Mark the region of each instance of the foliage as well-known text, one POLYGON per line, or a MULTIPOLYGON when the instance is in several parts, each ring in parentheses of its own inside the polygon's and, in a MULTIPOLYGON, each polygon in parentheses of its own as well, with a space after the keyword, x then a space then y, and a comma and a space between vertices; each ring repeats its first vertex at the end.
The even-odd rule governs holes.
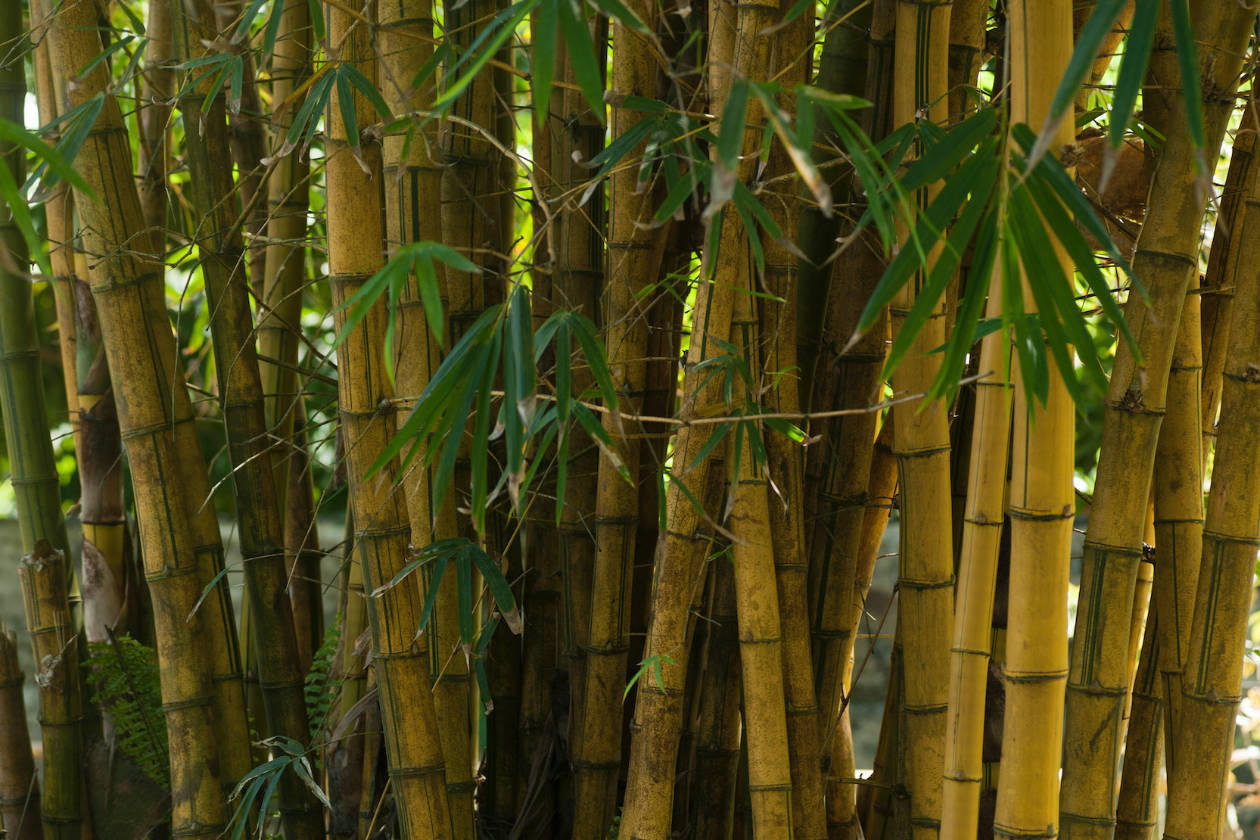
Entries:
POLYGON ((338 679, 331 671, 341 637, 344 617, 340 612, 326 630, 323 640, 313 656, 311 666, 304 679, 304 697, 312 744, 320 743, 329 711, 339 688, 338 679))
POLYGON ((320 786, 315 781, 311 764, 304 747, 291 739, 278 736, 264 740, 261 744, 276 755, 268 761, 255 767, 240 780, 229 799, 238 803, 224 833, 232 840, 242 840, 252 819, 255 833, 259 840, 264 836, 270 821, 270 804, 277 791, 286 771, 293 773, 327 809, 332 807, 320 786))
POLYGON ((166 790, 170 790, 167 729, 161 711, 162 705, 156 656, 154 651, 129 636, 121 635, 104 642, 93 642, 88 645, 89 653, 83 665, 86 685, 90 688, 92 701, 109 714, 113 724, 117 748, 130 758, 153 780, 166 790))

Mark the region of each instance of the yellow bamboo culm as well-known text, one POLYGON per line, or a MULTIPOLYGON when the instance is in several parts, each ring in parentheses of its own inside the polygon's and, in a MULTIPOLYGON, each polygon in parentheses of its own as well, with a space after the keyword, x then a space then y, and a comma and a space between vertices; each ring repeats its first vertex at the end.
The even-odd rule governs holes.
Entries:
MULTIPOLYGON (((588 604, 573 617, 587 622, 587 628, 570 627, 570 634, 586 635, 579 734, 575 741, 575 837, 606 835, 616 814, 623 731, 622 699, 628 660, 633 566, 639 529, 639 487, 623 480, 613 459, 603 452, 598 457, 594 524, 596 537, 593 553, 582 541, 586 527, 567 515, 562 547, 567 568, 592 567, 588 604)), ((649 291, 660 272, 662 251, 658 243, 662 232, 643 222, 651 216, 656 190, 642 190, 633 171, 615 171, 609 182, 609 230, 606 277, 602 298, 602 323, 612 376, 625 412, 641 411, 647 380, 649 291)), ((620 95, 657 96, 657 61, 650 42, 629 26, 614 21, 612 31, 616 60, 612 63, 609 88, 620 95)), ((603 422, 629 475, 639 477, 643 447, 629 424, 610 414, 603 422)), ((583 223, 575 209, 560 217, 559 269, 576 268, 583 254, 571 250, 583 223)), ((640 115, 617 104, 610 110, 613 140, 634 126, 640 115)), ((636 1, 629 5, 650 31, 655 32, 660 14, 655 3, 636 1)), ((581 279, 561 270, 554 279, 555 292, 580 301, 573 288, 581 279)), ((570 162, 552 158, 567 169, 570 162)), ((573 94, 566 93, 563 101, 572 102, 573 94)))
MULTIPOLYGON (((1201 300, 1196 276, 1192 278, 1183 309, 1169 374, 1168 409, 1160 429, 1153 476, 1155 562, 1150 611, 1163 617, 1158 623, 1158 667, 1163 683, 1162 695, 1165 732, 1174 732, 1180 727, 1181 679, 1191 639, 1190 623, 1192 619, 1203 544, 1204 513, 1202 488, 1206 454, 1202 430, 1200 401, 1203 395, 1202 340, 1200 329, 1201 300)), ((1167 766, 1173 765, 1172 742, 1165 742, 1167 766)))
MULTIPOLYGON (((894 407, 895 429, 894 451, 898 459, 901 485, 903 544, 899 574, 899 632, 903 645, 905 677, 904 783, 910 798, 910 829, 915 840, 933 840, 939 835, 949 683, 948 662, 953 610, 953 541, 941 537, 953 533, 947 408, 941 401, 931 405, 906 404, 894 407)), ((948 118, 947 80, 950 3, 898 1, 895 31, 896 55, 893 90, 893 113, 895 123, 913 122, 924 112, 940 125, 948 118)), ((940 356, 930 351, 944 343, 944 311, 938 308, 922 329, 893 378, 895 390, 913 392, 926 391, 939 370, 940 356)), ((890 308, 894 337, 914 302, 916 280, 902 289, 890 308)))
MULTIPOLYGON (((988 376, 977 383, 974 431, 972 435, 968 484, 950 658, 950 694, 946 733, 941 836, 945 840, 968 840, 976 836, 980 793, 983 776, 982 750, 990 656, 994 594, 1004 518, 1007 468, 1011 422, 1011 400, 1009 376, 1010 345, 1008 337, 999 331, 985 336, 981 343, 980 370, 988 376)), ((989 287, 988 318, 1001 316, 1001 275, 995 270, 989 287)))
POLYGON ((1164 698, 1158 665, 1160 642, 1158 606, 1153 600, 1148 615, 1131 696, 1127 739, 1117 806, 1116 840, 1150 840, 1158 818, 1160 770, 1164 765, 1164 698))
MULTIPOLYGON (((441 739, 452 825, 457 840, 473 838, 474 745, 471 671, 466 657, 458 651, 458 583, 454 575, 445 575, 439 585, 439 603, 428 638, 430 675, 434 682, 434 701, 441 739)), ((441 241, 441 217, 430 210, 440 202, 442 173, 436 120, 421 121, 410 141, 406 126, 386 135, 383 142, 384 194, 387 246, 389 253, 412 242, 441 241)), ((408 83, 432 57, 433 8, 430 0, 411 0, 379 6, 379 38, 384 96, 395 114, 427 108, 434 95, 432 82, 415 89, 408 83)), ((406 284, 395 313, 396 383, 402 409, 409 409, 429 382, 441 362, 441 349, 430 330, 416 282, 406 284)), ((449 494, 441 510, 431 508, 430 471, 413 464, 402 477, 413 545, 419 548, 457 535, 454 494, 449 494)), ((439 262, 434 272, 443 271, 439 262)))
MULTIPOLYGON (((727 524, 732 534, 731 560, 734 565, 735 594, 741 662, 744 729, 748 756, 749 790, 754 837, 761 838, 789 838, 793 836, 792 803, 793 794, 785 700, 782 619, 776 594, 775 545, 771 531, 767 478, 756 460, 749 436, 754 430, 736 428, 730 463, 732 484, 727 524)), ((750 271, 743 276, 744 287, 737 290, 731 326, 732 337, 738 341, 751 370, 760 370, 757 350, 757 323, 751 311, 750 271)), ((733 398, 737 405, 743 402, 742 388, 736 385, 733 398)))
MULTIPOLYGON (((224 785, 248 769, 248 742, 231 604, 224 584, 201 603, 202 592, 223 566, 214 506, 202 504, 208 495, 208 481, 168 319, 161 272, 144 250, 140 206, 133 179, 128 139, 116 101, 108 95, 76 166, 100 200, 75 194, 86 251, 96 261, 91 280, 109 365, 118 393, 119 423, 126 448, 140 529, 142 554, 153 603, 164 711, 170 737, 174 833, 191 838, 216 838, 225 818, 224 785)), ((87 4, 63 5, 49 33, 52 64, 64 67, 84 67, 101 52, 95 10, 87 4)), ((58 94, 69 109, 107 89, 107 69, 100 65, 58 94)))
MULTIPOLYGON (((403 494, 394 482, 395 465, 388 465, 379 476, 368 477, 371 466, 395 432, 394 412, 382 409, 393 397, 383 357, 386 312, 383 305, 374 306, 338 349, 338 409, 345 440, 355 552, 362 566, 373 645, 373 665, 379 688, 390 782, 398 805, 403 837, 412 840, 454 837, 445 786, 444 764, 430 682, 427 637, 416 638, 422 602, 414 575, 376 597, 375 590, 391 581, 407 563, 410 534, 403 494)), ((366 137, 347 138, 337 93, 328 104, 329 148, 326 170, 330 211, 328 222, 330 280, 338 330, 346 317, 345 303, 384 263, 385 234, 379 184, 382 177, 380 144, 366 137)), ((367 30, 353 14, 335 8, 330 11, 329 35, 342 61, 351 61, 370 79, 376 75, 376 63, 367 30)), ((354 106, 363 125, 371 124, 372 107, 356 94, 354 106)))
MULTIPOLYGON (((1198 264, 1199 226, 1188 221, 1201 217, 1207 193, 1194 185, 1197 153, 1186 126, 1185 104, 1178 92, 1172 99, 1166 140, 1149 194, 1146 217, 1132 267, 1149 294, 1150 303, 1131 295, 1124 312, 1143 359, 1139 368, 1125 341, 1118 346, 1105 408, 1099 464, 1082 565, 1080 599, 1073 641, 1066 706, 1063 781, 1060 806, 1063 835, 1074 839, 1109 838, 1114 829, 1117 775, 1122 741, 1132 609, 1155 452, 1168 396, 1169 373, 1187 289, 1198 264)), ((1204 101, 1205 158, 1212 161, 1219 149, 1255 11, 1233 4, 1194 0, 1190 4, 1191 22, 1197 38, 1203 87, 1212 93, 1204 101)))
MULTIPOLYGON (((1074 503, 1074 404, 1061 377, 1051 372, 1048 395, 1043 405, 1029 402, 1023 380, 1029 374, 1016 365, 1011 477, 1008 510, 1012 522, 1005 670, 1006 687, 1001 769, 994 823, 995 837, 1056 837, 1063 698, 1067 677, 1067 602, 1074 503)), ((1008 6, 1012 88, 1012 120, 1039 126, 1046 119, 1059 77, 1072 52, 1071 0, 1020 0, 1008 6)), ((1072 122, 1064 120, 1054 141, 1054 151, 1073 141, 1072 122)), ((1059 262, 1071 278, 1071 261, 1060 252, 1059 262)), ((1032 299, 1025 279, 1025 300, 1032 299)))
MULTIPOLYGON (((1193 840, 1219 838, 1225 810, 1224 786, 1234 739, 1236 709, 1241 696, 1242 658, 1252 597, 1256 553, 1260 543, 1260 461, 1253 450, 1260 431, 1260 272, 1245 270, 1238 273, 1232 307, 1212 479, 1203 534, 1202 563, 1198 580, 1189 647, 1182 674, 1179 719, 1167 737, 1173 739, 1165 836, 1193 840)), ((1260 178, 1253 174, 1246 198, 1243 226, 1260 225, 1260 178)), ((1244 236, 1239 243, 1241 265, 1254 267, 1260 256, 1260 241, 1244 236)))

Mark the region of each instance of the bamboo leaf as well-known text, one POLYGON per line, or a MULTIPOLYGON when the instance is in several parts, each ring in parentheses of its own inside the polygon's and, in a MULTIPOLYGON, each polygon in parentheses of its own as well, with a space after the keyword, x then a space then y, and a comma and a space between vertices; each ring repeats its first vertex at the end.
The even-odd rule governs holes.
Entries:
POLYGON ((480 32, 468 49, 456 62, 447 75, 450 80, 446 88, 433 104, 431 110, 441 110, 456 100, 491 59, 513 34, 518 26, 527 16, 537 0, 520 0, 502 11, 480 32))
POLYGON ((457 608, 460 639, 466 655, 470 653, 475 641, 475 624, 473 614, 474 595, 472 577, 472 566, 470 556, 472 548, 470 544, 456 554, 455 559, 457 578, 457 608))
MULTIPOLYGON (((977 191, 972 194, 955 224, 951 229, 936 263, 928 273, 927 281, 919 291, 890 349, 884 368, 884 376, 889 376, 901 362, 914 340, 935 311, 961 260, 963 252, 972 239, 976 229, 983 217, 995 223, 995 217, 987 212, 999 167, 997 160, 978 157, 974 159, 980 163, 974 181, 977 191)), ((961 171, 958 178, 963 179, 961 171)))
POLYGON ((736 424, 731 421, 726 421, 715 426, 712 432, 691 463, 687 465, 681 474, 685 474, 691 471, 706 460, 736 424))
POLYGON ((511 587, 496 563, 481 548, 474 548, 471 552, 473 559, 481 573, 493 597, 498 610, 514 635, 520 635, 523 631, 523 623, 511 587))
POLYGON ((1119 149, 1145 77, 1156 29, 1160 0, 1136 0, 1136 8, 1128 32, 1125 50, 1121 60, 1113 95, 1109 131, 1110 146, 1114 149, 1119 149))
POLYGON ((437 556, 432 573, 428 579, 422 608, 416 633, 417 637, 425 631, 435 606, 440 582, 454 551, 447 551, 437 556))
POLYGON ((338 64, 337 71, 339 78, 345 78, 355 89, 359 91, 372 106, 383 120, 389 120, 392 116, 391 110, 377 87, 351 63, 338 64))
POLYGON ((444 331, 445 322, 438 280, 432 261, 427 253, 417 255, 414 260, 418 289, 430 331, 439 347, 444 346, 444 331))
POLYGON ((1196 43, 1189 15, 1187 0, 1168 0, 1170 10, 1185 103, 1185 114, 1192 141, 1198 151, 1196 161, 1201 175, 1210 176, 1211 172, 1202 153, 1205 142, 1202 108, 1202 94, 1196 43))
POLYGON ((334 77, 337 91, 339 109, 345 132, 345 140, 352 149, 358 148, 360 141, 354 97, 347 77, 341 73, 335 73, 334 77))
POLYGON ((734 172, 743 141, 746 119, 749 85, 746 79, 741 78, 735 80, 731 85, 729 93, 722 109, 717 144, 717 160, 729 171, 734 172))
POLYGON ((472 441, 470 447, 471 494, 470 507, 473 520, 478 533, 485 533, 485 516, 487 504, 487 479, 486 475, 491 415, 491 393, 494 380, 498 368, 499 338, 497 334, 492 341, 489 354, 479 373, 478 389, 472 441))
POLYGON ((566 43, 568 58, 581 91, 599 122, 604 123, 603 82, 595 51, 586 22, 583 0, 555 0, 558 6, 560 28, 566 43))
POLYGON ((536 16, 531 25, 532 56, 531 60, 532 80, 531 90, 536 118, 539 125, 545 124, 550 102, 549 98, 554 77, 556 58, 555 54, 558 7, 559 0, 539 0, 536 16))
POLYGON ((572 312, 570 319, 570 324, 573 334, 577 337, 585 359, 600 392, 604 407, 610 411, 616 411, 618 407, 616 388, 607 364, 607 355, 597 329, 591 321, 579 312, 572 312))

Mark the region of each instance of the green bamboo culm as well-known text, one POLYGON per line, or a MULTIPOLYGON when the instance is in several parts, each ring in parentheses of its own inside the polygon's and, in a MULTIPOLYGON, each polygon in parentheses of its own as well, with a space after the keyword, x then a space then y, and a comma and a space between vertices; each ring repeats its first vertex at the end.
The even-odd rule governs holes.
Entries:
MULTIPOLYGON (((27 623, 34 647, 40 682, 40 716, 44 746, 44 778, 41 807, 45 839, 80 837, 82 819, 81 696, 78 680, 78 657, 74 625, 67 600, 71 577, 67 536, 46 410, 27 248, 8 207, 0 210, 0 402, 23 553, 42 573, 23 580, 27 623), (41 597, 59 592, 61 599, 41 597), (55 580, 61 587, 46 585, 55 580)), ((0 116, 21 126, 26 89, 21 50, 11 50, 0 68, 0 116)), ((21 4, 9 3, 0 8, 0 43, 12 44, 23 37, 21 4)), ((15 184, 24 181, 24 150, 5 143, 0 152, 15 184)))

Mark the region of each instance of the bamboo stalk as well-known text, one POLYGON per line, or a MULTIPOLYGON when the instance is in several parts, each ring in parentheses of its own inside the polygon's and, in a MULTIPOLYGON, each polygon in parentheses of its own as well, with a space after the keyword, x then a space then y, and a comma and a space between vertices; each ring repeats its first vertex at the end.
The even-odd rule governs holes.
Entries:
POLYGON ((852 736, 850 700, 854 675, 853 646, 865 614, 865 604, 882 540, 896 494, 897 466, 891 450, 892 430, 891 421, 886 421, 873 448, 866 493, 849 618, 850 634, 850 652, 845 661, 842 676, 843 693, 839 715, 832 713, 829 731, 825 729, 827 764, 827 813, 829 837, 844 840, 860 836, 861 827, 859 817, 862 811, 858 804, 859 787, 852 782, 856 775, 852 736))
POLYGON ((39 785, 36 778, 22 686, 25 678, 19 666, 16 633, 0 625, 0 759, 0 818, 0 828, 10 840, 41 840, 41 830, 39 785))
POLYGON ((172 111, 171 102, 174 92, 176 58, 173 41, 171 3, 151 3, 148 9, 144 34, 147 38, 144 68, 139 83, 142 99, 138 114, 138 186, 143 217, 151 239, 151 250, 160 255, 165 252, 168 208, 168 157, 169 123, 172 111))
MULTIPOLYGON (((1109 836, 1115 817, 1115 783, 1123 731, 1122 715, 1126 685, 1129 625, 1153 460, 1166 403, 1175 336, 1190 279, 1197 269, 1198 225, 1188 221, 1199 218, 1205 204, 1201 190, 1187 189, 1187 180, 1193 178, 1195 153, 1185 125, 1183 97, 1175 96, 1166 142, 1158 165, 1133 266, 1150 295, 1150 305, 1133 297, 1124 311, 1144 362, 1139 368, 1125 342, 1118 347, 1106 406, 1094 502, 1085 544, 1077 625, 1073 637, 1066 720, 1061 816, 1065 838, 1109 836)), ((1191 22, 1203 48, 1200 54, 1203 87, 1210 92, 1204 103, 1205 155, 1210 160, 1219 148, 1236 81, 1254 12, 1230 4, 1192 3, 1191 22)))
POLYGON ((1116 837, 1120 840, 1150 840, 1158 818, 1160 772, 1164 764, 1164 686, 1161 682, 1158 665, 1160 641, 1158 604, 1153 601, 1148 616, 1131 697, 1131 706, 1117 807, 1116 837))
MULTIPOLYGON (((953 603, 953 572, 952 541, 940 537, 951 532, 950 448, 945 404, 938 402, 928 406, 894 406, 895 445, 901 479, 903 544, 899 574, 899 633, 903 643, 905 678, 905 771, 902 777, 909 793, 910 827, 915 840, 927 840, 939 834, 946 711, 948 703, 948 673, 941 665, 947 660, 953 603)), ((893 119, 900 123, 913 121, 925 107, 933 120, 942 124, 949 115, 946 95, 950 3, 923 3, 898 0, 896 23, 896 62, 893 83, 893 119)), ((935 378, 941 357, 928 351, 944 343, 944 311, 930 317, 893 378, 895 390, 924 391, 935 378)), ((914 301, 914 290, 909 285, 900 292, 890 308, 894 336, 914 301)))
MULTIPOLYGON (((1183 675, 1180 717, 1177 728, 1168 732, 1174 743, 1170 769, 1166 836, 1190 839, 1219 837, 1224 814, 1223 783, 1227 776, 1235 728, 1235 715, 1241 692, 1242 651, 1252 599, 1256 552, 1260 542, 1260 461, 1254 457, 1254 444, 1260 425, 1260 273, 1250 270, 1239 273, 1230 316, 1230 333, 1221 402, 1221 416, 1203 539, 1202 561, 1195 602, 1192 637, 1183 675)), ((1260 180, 1253 176, 1246 202, 1244 224, 1260 224, 1260 180)), ((1242 239, 1240 263, 1253 267, 1258 256, 1255 241, 1242 239)))
MULTIPOLYGON (((982 751, 985 719, 985 701, 989 670, 994 595, 1004 519, 1008 454, 1010 443, 1011 413, 1009 337, 997 331, 982 338, 979 367, 990 375, 976 383, 975 424, 971 442, 970 461, 951 650, 950 687, 943 793, 942 839, 959 840, 976 836, 983 771, 982 751)), ((1001 310, 1001 277, 995 270, 989 287, 988 317, 999 317, 1001 310)))
MULTIPOLYGON (((589 600, 583 681, 575 744, 575 836, 605 836, 616 814, 619 778, 622 772, 623 702, 631 630, 633 571, 640 526, 640 486, 623 480, 613 459, 600 452, 595 464, 594 546, 588 546, 586 529, 573 514, 566 515, 565 557, 568 564, 593 563, 588 596, 569 587, 571 596, 589 600)), ((561 241, 553 292, 575 302, 589 300, 579 289, 602 285, 600 313, 610 371, 626 412, 643 414, 648 372, 650 308, 658 296, 650 293, 661 273, 664 230, 653 230, 644 222, 651 218, 657 188, 643 190, 637 183, 637 173, 628 168, 614 173, 609 186, 607 265, 606 269, 595 237, 591 237, 590 224, 576 206, 560 218, 561 241)), ((651 43, 631 28, 616 22, 612 28, 614 52, 609 89, 619 95, 659 97, 658 67, 651 43)), ((637 479, 643 468, 643 445, 628 435, 634 430, 611 414, 603 419, 625 470, 637 479)), ((613 141, 634 125, 640 115, 618 105, 610 111, 613 141)), ((637 1, 630 6, 653 34, 661 24, 657 5, 637 1)), ((565 116, 582 114, 589 134, 591 115, 574 93, 565 93, 565 116)), ((552 156, 574 189, 584 177, 561 155, 562 146, 552 156)), ((584 206, 598 209, 602 196, 596 195, 584 206)), ((580 152, 587 155, 596 151, 589 139, 580 152)))
MULTIPOLYGON (((304 424, 304 406, 297 371, 303 284, 306 276, 306 238, 309 201, 309 161, 296 147, 278 158, 268 181, 265 263, 262 277, 252 276, 252 284, 261 291, 258 319, 258 361, 268 429, 278 439, 292 442, 286 447, 273 449, 271 459, 284 522, 284 546, 290 570, 290 594, 299 649, 306 662, 322 637, 322 612, 318 607, 318 564, 302 552, 311 528, 309 477, 303 477, 307 457, 306 444, 295 439, 297 426, 304 424)), ((271 93, 273 103, 286 103, 311 75, 311 31, 309 4, 298 0, 286 0, 272 57, 271 93)), ((292 124, 294 108, 273 108, 273 137, 285 138, 292 124)))
POLYGON ((978 74, 984 62, 985 42, 989 4, 983 0, 954 0, 950 18, 949 57, 949 121, 953 123, 962 120, 972 108, 968 104, 975 101, 975 92, 971 89, 976 85, 978 74))
MULTIPOLYGON (((1074 405, 1062 377, 1052 374, 1044 404, 1030 401, 1024 379, 1032 374, 1016 364, 1012 468, 1008 512, 1012 524, 1005 663, 1005 711, 1001 752, 1002 764, 994 821, 994 833, 1010 836, 1055 836, 1058 812, 1063 700, 1068 673, 1067 604, 1074 505, 1074 405)), ((1072 54, 1071 2, 1023 2, 1008 5, 1008 28, 1013 120, 1038 126, 1047 118, 1058 79, 1072 54)), ((1072 123, 1063 121, 1055 138, 1055 148, 1073 143, 1072 123)), ((1058 252, 1059 263, 1070 278, 1072 266, 1065 253, 1058 252)))
MULTIPOLYGON (((741 434, 738 427, 732 447, 732 485, 727 522, 732 534, 732 554, 743 688, 743 712, 748 749, 749 785, 754 836, 759 837, 793 837, 793 789, 785 700, 783 629, 779 600, 764 595, 776 588, 774 536, 771 531, 767 478, 756 462, 749 429, 741 434)), ((741 349, 752 370, 760 369, 756 348, 757 322, 753 319, 748 286, 738 290, 731 319, 732 334, 744 337, 741 349)), ((742 401, 741 387, 734 388, 735 401, 742 401)))
MULTIPOLYGON (((1076 94, 1075 107, 1078 113, 1088 109, 1090 93, 1102 78, 1118 54, 1120 45, 1127 34, 1135 9, 1135 3, 1130 0, 1124 6, 1111 30, 1107 33, 1091 66, 1088 77, 1076 94)), ((1079 1, 1073 4, 1073 32, 1078 34, 1097 4, 1091 0, 1079 1)))
POLYGON ((362 565, 353 547, 354 524, 352 509, 346 516, 340 608, 342 623, 338 647, 329 673, 340 688, 328 714, 325 731, 316 735, 325 743, 325 764, 327 768, 329 798, 333 805, 328 822, 329 836, 333 838, 356 837, 357 818, 362 798, 362 758, 366 748, 366 736, 361 718, 348 726, 347 733, 341 740, 330 740, 328 734, 347 725, 342 723, 366 692, 365 653, 359 650, 361 638, 368 632, 362 565))
MULTIPOLYGON (((76 631, 68 600, 72 576, 66 531, 44 397, 38 337, 25 241, 18 231, 10 208, 0 211, 0 366, 0 406, 23 557, 20 570, 27 625, 35 655, 44 756, 44 770, 40 814, 46 839, 78 837, 83 830, 82 795, 82 704, 76 631)), ((26 88, 21 50, 11 50, 7 61, 0 63, 0 116, 21 126, 26 88)), ((0 43, 12 43, 22 36, 21 7, 12 4, 0 10, 0 43)), ((17 184, 24 182, 24 150, 7 142, 0 146, 0 161, 17 184)), ((20 770, 22 755, 11 758, 20 770)))
MULTIPOLYGON (((1158 666, 1163 682, 1163 708, 1166 732, 1175 732, 1180 726, 1181 682, 1191 637, 1191 626, 1201 557, 1204 522, 1203 478, 1206 456, 1199 403, 1204 391, 1197 271, 1193 274, 1181 316, 1168 378, 1168 406, 1158 437, 1153 476, 1155 545, 1159 562, 1155 565, 1151 604, 1163 618, 1159 623, 1158 666)), ((1165 740, 1166 767, 1174 767, 1173 739, 1165 740)), ((1135 609, 1141 592, 1135 594, 1135 609)), ((1143 585, 1139 574, 1138 589, 1143 585)))
MULTIPOLYGON (((379 688, 391 785, 396 798, 403 837, 412 840, 453 837, 444 779, 444 764, 429 675, 427 639, 416 640, 421 603, 415 576, 410 576, 366 604, 373 639, 373 662, 379 688)), ((370 594, 391 581, 407 563, 409 534, 403 495, 394 483, 395 466, 389 464, 379 476, 368 477, 369 468, 395 432, 394 412, 379 408, 394 396, 384 369, 383 344, 386 312, 377 304, 348 336, 338 352, 339 417, 344 432, 351 507, 355 525, 354 549, 362 564, 364 584, 370 594)), ((381 145, 369 137, 348 138, 335 91, 328 106, 329 148, 326 169, 330 212, 328 221, 330 279, 337 329, 343 329, 347 301, 384 262, 385 235, 380 192, 381 145)), ((365 30, 351 14, 336 8, 329 11, 329 36, 341 59, 352 62, 369 80, 376 76, 376 62, 365 30)), ((353 103, 362 125, 371 124, 371 106, 357 94, 353 103)))
POLYGON ((83 700, 79 669, 78 638, 72 620, 68 599, 68 563, 65 553, 41 539, 22 559, 19 570, 23 601, 37 669, 35 678, 39 689, 41 727, 44 753, 42 794, 40 810, 46 840, 78 838, 91 829, 84 824, 83 732, 83 700))
MULTIPOLYGON (((706 511, 714 510, 721 492, 706 475, 721 463, 710 457, 706 463, 695 464, 709 438, 706 430, 685 425, 674 438, 674 470, 666 498, 666 527, 656 564, 644 661, 652 666, 637 682, 635 716, 631 728, 630 762, 620 832, 630 839, 665 838, 669 835, 678 741, 682 716, 691 622, 690 607, 701 579, 702 562, 711 538, 706 511), (659 663, 659 682, 655 668, 659 663)), ((732 303, 730 286, 703 280, 697 289, 695 311, 700 316, 692 329, 683 382, 684 400, 679 413, 684 418, 721 412, 726 409, 712 381, 703 389, 696 388, 705 371, 695 371, 695 366, 718 351, 709 336, 728 336, 732 303)), ((733 248, 727 243, 721 253, 730 254, 733 248)))
MULTIPOLYGON (((45 207, 65 385, 81 488, 79 517, 83 530, 82 557, 87 585, 83 618, 88 642, 106 640, 105 627, 121 630, 138 611, 133 608, 124 616, 126 567, 126 519, 121 459, 122 447, 108 368, 100 338, 100 329, 85 272, 78 272, 73 238, 73 197, 68 185, 58 186, 45 207)), ((36 48, 35 74, 41 123, 48 124, 55 122, 58 112, 56 96, 60 75, 49 60, 47 40, 41 38, 36 48)), ((33 28, 48 25, 42 2, 32 4, 33 28)), ((71 603, 77 602, 77 583, 72 581, 71 603)))
MULTIPOLYGON (((473 691, 468 660, 458 649, 457 580, 448 574, 440 583, 436 633, 429 633, 429 663, 445 764, 446 788, 455 836, 467 840, 474 836, 473 809, 474 778, 473 691)), ((390 251, 413 242, 442 240, 442 219, 430 210, 441 201, 442 170, 436 122, 422 119, 409 142, 405 129, 386 136, 383 145, 384 189, 387 247, 390 251)), ((414 89, 409 83, 432 57, 433 5, 427 0, 383 4, 380 9, 379 37, 384 94, 394 114, 427 108, 435 95, 432 81, 414 89)), ((429 329, 417 286, 409 283, 399 302, 396 317, 396 385, 407 407, 424 389, 441 362, 441 348, 429 329)), ((431 471, 413 467, 402 477, 413 545, 418 547, 457 536, 453 495, 440 511, 432 508, 430 494, 431 471)))
POLYGON ((1233 296, 1241 249, 1238 245, 1242 240, 1243 208, 1255 160, 1257 137, 1260 133, 1259 117, 1253 101, 1249 100, 1239 128, 1232 139, 1230 163, 1213 234, 1212 245, 1200 295, 1202 386, 1201 406, 1202 450, 1205 459, 1212 445, 1220 402, 1222 378, 1228 341, 1229 309, 1233 296))
POLYGON ((738 686, 741 678, 733 570, 727 554, 723 553, 710 565, 711 594, 709 620, 705 625, 705 661, 701 667, 701 678, 705 690, 694 693, 699 706, 691 806, 687 813, 694 822, 696 837, 717 839, 731 837, 742 732, 738 686))
MULTIPOLYGON (((804 513, 804 450, 795 442, 782 434, 763 432, 768 461, 761 476, 767 483, 766 508, 778 599, 790 769, 792 834, 801 839, 826 837, 826 814, 822 771, 822 722, 811 654, 809 595, 809 570, 804 513)), ((798 370, 797 348, 798 278, 796 253, 780 242, 766 242, 766 263, 761 285, 770 295, 754 299, 749 288, 750 308, 754 307, 763 381, 771 382, 783 372, 798 370)), ((771 147, 765 176, 770 185, 765 199, 787 242, 797 241, 800 202, 788 149, 780 143, 771 147), (786 190, 776 186, 783 183, 792 185, 786 190)), ((800 59, 808 54, 813 28, 813 14, 799 14, 778 37, 774 49, 772 72, 787 87, 806 83, 809 67, 800 59)), ((771 412, 795 412, 801 409, 800 389, 789 380, 767 391, 762 403, 771 412)), ((794 97, 782 93, 778 105, 791 113, 799 106, 794 97)), ((780 7, 785 20, 791 11, 791 4, 780 7)))
MULTIPOLYGON (((116 101, 107 96, 96 124, 88 134, 77 167, 100 201, 76 195, 86 251, 99 260, 91 279, 108 360, 118 392, 119 424, 128 454, 146 568, 153 599, 165 712, 172 746, 173 828, 192 837, 214 837, 221 829, 225 811, 221 783, 230 783, 249 761, 230 601, 223 584, 195 611, 203 589, 211 583, 223 563, 213 508, 201 504, 208 494, 208 481, 193 430, 191 407, 175 362, 178 358, 166 313, 162 280, 146 251, 139 200, 132 178, 129 147, 116 101)), ((63 7, 49 33, 53 66, 85 66, 100 50, 93 10, 84 4, 63 7)), ((106 68, 98 65, 61 94, 70 108, 107 89, 106 68)))
MULTIPOLYGON (((208 89, 185 85, 186 96, 179 100, 193 203, 205 227, 198 234, 201 263, 211 308, 210 320, 217 375, 231 464, 252 637, 268 736, 284 736, 302 744, 309 734, 294 632, 283 546, 283 528, 272 466, 245 271, 244 251, 237 231, 224 96, 220 89, 207 112, 203 105, 208 89)), ((323 820, 315 799, 296 776, 290 776, 281 787, 281 808, 288 833, 296 840, 321 834, 323 820)), ((172 9, 175 53, 187 61, 201 56, 215 21, 209 4, 180 5, 172 9)))

